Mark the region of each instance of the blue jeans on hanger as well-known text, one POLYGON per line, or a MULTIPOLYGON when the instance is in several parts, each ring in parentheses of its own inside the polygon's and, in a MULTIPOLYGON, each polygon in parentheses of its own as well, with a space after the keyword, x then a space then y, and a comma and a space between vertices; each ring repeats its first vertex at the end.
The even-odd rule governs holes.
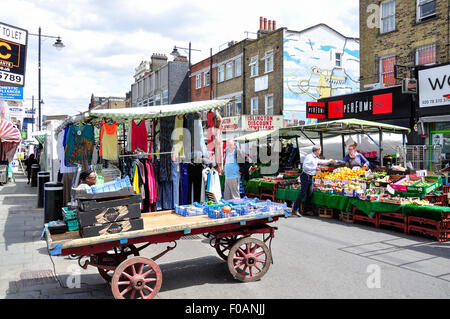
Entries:
POLYGON ((180 195, 179 191, 180 187, 180 167, 181 165, 177 162, 172 162, 172 169, 171 176, 173 191, 173 205, 179 205, 180 201, 179 195, 180 195))

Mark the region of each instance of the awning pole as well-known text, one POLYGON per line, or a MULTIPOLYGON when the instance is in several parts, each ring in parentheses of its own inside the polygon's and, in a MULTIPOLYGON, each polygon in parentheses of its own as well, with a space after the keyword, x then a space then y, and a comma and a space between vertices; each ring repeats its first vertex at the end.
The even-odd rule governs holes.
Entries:
POLYGON ((323 134, 322 132, 318 133, 320 134, 320 139, 321 153, 320 155, 323 156, 323 134))
POLYGON ((380 167, 383 167, 383 163, 382 150, 383 150, 382 147, 382 131, 383 130, 379 129, 379 155, 380 163, 380 167))
POLYGON ((343 134, 341 135, 342 139, 342 152, 343 156, 342 154, 343 158, 344 158, 346 154, 345 153, 345 135, 343 134))

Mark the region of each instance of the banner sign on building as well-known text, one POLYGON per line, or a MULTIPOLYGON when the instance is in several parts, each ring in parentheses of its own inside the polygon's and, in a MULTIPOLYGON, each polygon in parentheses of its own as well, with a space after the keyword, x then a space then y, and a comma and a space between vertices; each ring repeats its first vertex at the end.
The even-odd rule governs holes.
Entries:
POLYGON ((0 84, 12 84, 24 87, 25 75, 26 51, 27 47, 28 31, 2 23, 0 23, 0 84))
POLYGON ((447 104, 450 104, 450 64, 441 66, 418 71, 419 85, 419 107, 430 107, 439 106, 447 104))
POLYGON ((23 100, 23 87, 22 87, 1 86, 0 87, 0 100, 23 100))
POLYGON ((240 117, 238 116, 234 116, 230 117, 224 117, 222 121, 222 130, 225 131, 235 131, 239 129, 239 121, 240 117))
POLYGON ((248 115, 242 117, 242 130, 247 131, 254 131, 273 130, 278 128, 282 128, 284 123, 282 115, 278 116, 270 115, 248 115))
POLYGON ((326 117, 327 110, 326 109, 326 104, 322 102, 308 102, 306 103, 307 113, 307 118, 321 119, 325 119, 326 117))

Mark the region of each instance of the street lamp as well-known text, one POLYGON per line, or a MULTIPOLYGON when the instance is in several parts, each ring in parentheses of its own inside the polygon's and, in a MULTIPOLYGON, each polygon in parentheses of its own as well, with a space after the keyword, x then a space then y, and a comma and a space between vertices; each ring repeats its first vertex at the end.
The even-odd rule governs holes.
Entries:
POLYGON ((42 35, 41 32, 41 27, 39 27, 38 32, 38 34, 34 34, 30 33, 29 35, 38 36, 38 90, 38 124, 39 132, 41 129, 41 104, 43 104, 43 102, 41 96, 41 37, 57 39, 53 45, 58 51, 65 47, 65 46, 62 42, 60 37, 58 36, 42 35))
POLYGON ((182 49, 183 50, 188 51, 188 102, 192 101, 191 100, 191 81, 190 77, 191 73, 191 51, 198 51, 200 52, 201 50, 191 48, 191 42, 189 42, 189 47, 187 48, 180 47, 174 46, 174 48, 171 54, 174 58, 176 58, 180 56, 178 49, 182 49))

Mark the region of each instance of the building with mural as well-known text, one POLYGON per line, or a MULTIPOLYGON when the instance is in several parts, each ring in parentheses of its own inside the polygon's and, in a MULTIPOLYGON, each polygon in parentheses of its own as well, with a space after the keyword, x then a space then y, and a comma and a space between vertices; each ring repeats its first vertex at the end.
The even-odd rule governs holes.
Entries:
POLYGON ((209 61, 213 61, 211 82, 215 83, 207 89, 213 98, 230 98, 234 101, 224 109, 222 115, 229 120, 230 130, 236 131, 236 124, 241 132, 271 129, 307 120, 306 115, 306 103, 330 96, 353 93, 359 91, 359 76, 360 72, 359 57, 359 39, 347 37, 325 24, 319 24, 301 31, 293 31, 283 27, 277 29, 275 21, 260 17, 259 26, 256 39, 248 39, 238 42, 213 55, 208 59, 193 65, 191 81, 195 81, 191 93, 191 100, 208 99, 205 89, 203 72, 207 70, 209 61))
POLYGON ((302 31, 285 30, 283 36, 283 114, 285 119, 293 120, 306 121, 306 103, 328 97, 351 93, 359 91, 360 58, 359 39, 346 37, 325 24, 319 24, 302 31))

